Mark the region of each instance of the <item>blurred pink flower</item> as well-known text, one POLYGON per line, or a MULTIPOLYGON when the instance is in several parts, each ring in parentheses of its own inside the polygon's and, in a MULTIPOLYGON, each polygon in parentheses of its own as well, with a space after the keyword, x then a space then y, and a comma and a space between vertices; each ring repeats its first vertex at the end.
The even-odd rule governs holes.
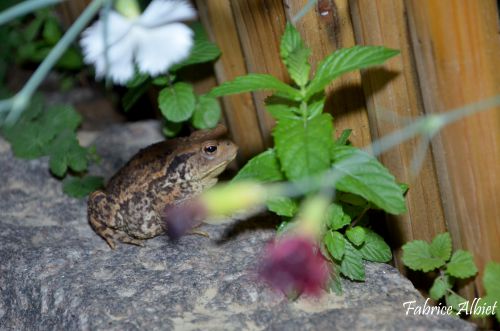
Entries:
POLYGON ((266 248, 264 257, 260 264, 259 273, 262 279, 275 289, 282 291, 287 295, 307 294, 312 295, 320 295, 323 288, 326 288, 330 273, 327 261, 325 260, 316 244, 311 240, 307 238, 299 236, 290 236, 288 237, 283 237, 270 243, 266 248))
POLYGON ((170 239, 175 240, 186 234, 195 227, 199 225, 206 216, 206 210, 197 198, 191 200, 187 200, 179 204, 167 206, 163 211, 162 218, 166 225, 167 230, 166 232, 170 239))

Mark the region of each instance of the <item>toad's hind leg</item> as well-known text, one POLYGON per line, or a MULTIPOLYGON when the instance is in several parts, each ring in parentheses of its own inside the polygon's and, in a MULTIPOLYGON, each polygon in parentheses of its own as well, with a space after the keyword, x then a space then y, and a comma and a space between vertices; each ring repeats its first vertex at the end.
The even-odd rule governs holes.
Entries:
POLYGON ((89 196, 88 207, 88 214, 89 222, 96 233, 104 239, 112 249, 116 248, 115 240, 140 246, 143 246, 143 241, 129 236, 126 232, 116 229, 115 221, 112 215, 110 206, 105 193, 101 191, 95 191, 89 196))

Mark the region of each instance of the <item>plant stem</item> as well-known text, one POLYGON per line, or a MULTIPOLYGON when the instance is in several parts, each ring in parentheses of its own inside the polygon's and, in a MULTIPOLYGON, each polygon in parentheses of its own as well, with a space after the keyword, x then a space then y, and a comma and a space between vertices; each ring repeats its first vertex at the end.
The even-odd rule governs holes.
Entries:
POLYGON ((316 4, 317 0, 309 0, 307 4, 291 19, 293 25, 294 24, 295 24, 305 16, 312 8, 315 4, 316 4))
POLYGON ((12 108, 6 119, 6 125, 11 125, 15 123, 28 104, 32 96, 36 90, 43 81, 49 72, 79 34, 87 25, 106 1, 111 1, 109 0, 93 0, 63 36, 57 44, 51 51, 37 69, 22 89, 12 98, 12 108))
POLYGON ((7 9, 0 13, 0 26, 16 18, 24 15, 34 11, 41 8, 56 4, 63 0, 27 0, 29 1, 24 1, 7 9))

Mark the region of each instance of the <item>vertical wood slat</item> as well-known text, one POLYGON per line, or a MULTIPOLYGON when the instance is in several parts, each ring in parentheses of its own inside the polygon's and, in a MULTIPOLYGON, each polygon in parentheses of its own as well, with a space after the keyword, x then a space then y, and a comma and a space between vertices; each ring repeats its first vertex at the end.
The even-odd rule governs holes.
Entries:
MULTIPOLYGON (((409 23, 425 108, 427 113, 438 113, 496 95, 500 92, 500 41, 498 33, 498 13, 495 0, 470 1, 432 0, 406 0, 409 23)), ((481 296, 484 292, 481 281, 483 268, 488 261, 500 261, 500 221, 500 196, 497 191, 500 185, 500 107, 462 120, 444 129, 433 141, 433 149, 447 224, 452 235, 455 247, 471 250, 480 273, 475 282, 481 296)))
MULTIPOLYGON (((289 81, 288 75, 284 66, 281 62, 279 56, 279 46, 281 35, 283 34, 286 21, 283 6, 281 0, 230 0, 231 4, 248 72, 253 73, 263 73, 270 74, 284 81, 289 81)), ((261 131, 264 142, 266 146, 272 146, 271 130, 274 125, 274 120, 264 108, 264 100, 270 93, 256 92, 253 95, 257 112, 261 126, 261 131)))
MULTIPOLYGON (((417 75, 413 63, 410 39, 406 26, 403 0, 379 1, 369 1, 355 0, 350 3, 358 44, 373 45, 380 45, 401 50, 401 54, 388 62, 382 69, 366 70, 362 74, 370 120, 370 125, 374 138, 379 138, 405 125, 400 119, 419 116, 423 112, 418 89, 417 75), (389 112, 397 116, 388 116, 389 112)), ((428 153, 417 176, 411 173, 411 163, 419 148, 419 139, 399 145, 381 156, 381 161, 388 167, 398 180, 410 184, 410 189, 406 198, 408 212, 400 216, 391 216, 388 220, 388 228, 393 245, 397 247, 395 262, 403 272, 404 266, 400 262, 401 246, 408 241, 418 239, 431 240, 435 235, 446 231, 446 228, 432 156, 428 153)))
MULTIPOLYGON (((350 19, 347 0, 340 0, 330 1, 320 0, 315 7, 306 14, 296 25, 306 45, 312 49, 312 55, 310 59, 312 67, 310 72, 314 72, 317 65, 321 60, 339 48, 355 46, 352 23, 350 19)), ((324 109, 333 114, 335 127, 337 135, 344 129, 349 128, 353 130, 350 139, 355 146, 364 146, 371 142, 364 96, 361 84, 360 72, 353 72, 342 76, 331 84, 327 90, 327 102, 324 109)), ((283 0, 287 16, 291 19, 307 4, 308 0, 283 0)))
MULTIPOLYGON (((209 35, 221 49, 222 53, 222 57, 215 63, 215 72, 219 83, 230 80, 247 73, 243 54, 241 49, 234 18, 231 7, 230 0, 213 0, 209 1, 197 0, 197 4, 199 8, 199 15, 209 35)), ((253 101, 250 94, 240 94, 224 97, 223 100, 225 111, 225 118, 228 123, 230 132, 233 139, 240 149, 239 154, 239 160, 244 161, 261 151, 264 146, 260 131, 259 119, 256 115, 253 101)))

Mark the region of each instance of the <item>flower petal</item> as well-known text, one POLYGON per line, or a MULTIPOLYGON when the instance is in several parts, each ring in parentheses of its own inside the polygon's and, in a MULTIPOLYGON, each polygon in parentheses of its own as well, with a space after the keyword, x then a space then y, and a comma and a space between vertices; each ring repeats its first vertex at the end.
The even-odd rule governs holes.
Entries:
POLYGON ((140 24, 146 27, 153 27, 162 25, 172 22, 195 19, 196 17, 196 12, 189 2, 183 0, 179 1, 165 0, 153 0, 145 10, 139 19, 140 24))
MULTIPOLYGON (((83 52, 85 63, 95 63, 99 58, 104 56, 104 49, 105 45, 104 36, 104 23, 102 17, 83 32, 80 42, 83 52)), ((108 37, 107 44, 110 46, 122 39, 129 32, 133 25, 133 22, 125 18, 121 15, 113 11, 111 11, 108 16, 108 37)))
POLYGON ((137 26, 137 31, 141 30, 141 36, 137 38, 138 46, 137 44, 136 61, 137 65, 140 71, 154 76, 167 71, 170 66, 181 61, 189 56, 191 48, 193 44, 193 32, 186 25, 179 23, 173 23, 158 28, 146 29, 137 26))

